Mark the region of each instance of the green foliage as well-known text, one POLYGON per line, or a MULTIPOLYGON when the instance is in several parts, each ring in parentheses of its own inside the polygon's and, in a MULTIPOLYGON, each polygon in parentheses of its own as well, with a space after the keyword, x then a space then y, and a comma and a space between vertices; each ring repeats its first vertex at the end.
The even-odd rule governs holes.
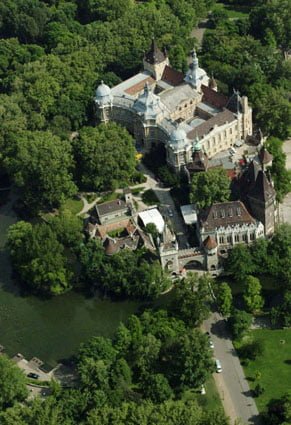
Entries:
POLYGON ((136 161, 135 158, 135 150, 132 138, 126 130, 117 124, 110 123, 106 125, 102 124, 97 127, 85 127, 80 130, 79 137, 74 140, 74 150, 77 166, 77 177, 82 187, 88 190, 110 190, 127 185, 131 182, 135 172, 136 161))
POLYGON ((226 173, 224 169, 220 168, 213 168, 206 172, 195 173, 192 178, 191 186, 190 201, 196 205, 198 209, 202 209, 206 208, 210 206, 216 202, 223 202, 229 200, 230 194, 230 183, 226 173))
POLYGON ((235 309, 229 319, 229 322, 232 333, 235 339, 241 339, 248 330, 251 324, 252 318, 252 316, 248 313, 244 311, 235 309))
POLYGON ((150 233, 155 241, 159 234, 159 233, 155 224, 153 223, 148 223, 145 228, 145 230, 149 235, 150 233))
POLYGON ((154 191, 151 189, 149 189, 142 193, 142 201, 147 205, 155 205, 159 204, 159 200, 156 195, 154 191))
POLYGON ((69 266, 68 261, 64 254, 64 249, 62 245, 58 240, 56 234, 52 230, 49 225, 42 223, 34 226, 22 221, 20 221, 10 227, 8 233, 8 246, 14 267, 21 281, 25 283, 33 292, 55 295, 65 292, 71 288, 72 273, 69 266))
POLYGON ((90 285, 96 285, 105 292, 118 297, 147 298, 154 298, 170 286, 170 281, 168 277, 161 267, 159 261, 144 250, 139 250, 133 251, 127 250, 123 250, 110 256, 105 256, 103 247, 97 242, 90 240, 87 244, 81 247, 80 260, 83 270, 84 279, 90 285))
POLYGON ((246 307, 249 312, 253 313, 262 309, 264 303, 263 299, 261 295, 261 285, 259 279, 255 277, 251 276, 246 277, 244 293, 243 297, 246 307))
POLYGON ((289 76, 283 56, 278 49, 279 45, 284 49, 285 39, 289 30, 287 25, 290 7, 285 15, 281 3, 276 0, 267 3, 259 2, 257 7, 252 8, 250 19, 228 21, 222 20, 215 22, 216 28, 204 33, 202 59, 204 66, 215 73, 216 78, 228 85, 228 92, 231 93, 234 86, 244 94, 248 96, 254 111, 254 118, 265 134, 276 136, 284 139, 288 135, 291 122, 291 108, 288 96, 288 83, 286 79, 286 71, 289 76), (273 27, 270 27, 272 19, 277 20, 273 27))
POLYGON ((216 298, 219 309, 221 313, 224 317, 226 317, 230 316, 232 309, 232 294, 231 289, 227 283, 223 282, 218 286, 216 293, 216 298))
POLYGON ((244 281, 248 275, 254 272, 254 266, 252 258, 248 246, 240 244, 234 247, 230 252, 225 265, 225 270, 233 275, 237 281, 244 281))
POLYGON ((72 176, 70 172, 73 165, 73 161, 69 142, 60 140, 57 136, 53 136, 51 132, 30 132, 26 131, 17 134, 10 143, 4 163, 10 175, 18 187, 22 188, 23 199, 28 209, 34 212, 40 209, 49 208, 59 206, 62 201, 71 196, 76 192, 76 187, 72 181, 72 176))
POLYGON ((266 418, 268 425, 288 425, 291 421, 291 392, 289 391, 279 399, 273 400, 268 404, 268 412, 266 418))
POLYGON ((0 406, 1 410, 5 409, 13 405, 17 401, 21 402, 27 397, 28 393, 26 386, 26 378, 23 372, 10 360, 4 355, 0 355, 0 406))
POLYGON ((283 142, 277 138, 273 137, 268 139, 267 144, 267 148, 273 156, 273 160, 272 165, 270 170, 273 178, 276 191, 276 195, 279 202, 281 202, 286 194, 291 191, 291 172, 286 170, 286 155, 282 149, 283 142))
POLYGON ((243 345, 239 350, 239 356, 243 358, 243 359, 252 360, 256 360, 256 358, 262 356, 264 352, 264 345, 262 340, 255 340, 251 342, 243 345))
POLYGON ((207 276, 198 277, 198 274, 192 274, 185 278, 178 283, 175 289, 175 296, 171 308, 175 315, 183 320, 188 325, 192 327, 200 325, 210 314, 210 299, 209 285, 211 285, 211 278, 207 276))

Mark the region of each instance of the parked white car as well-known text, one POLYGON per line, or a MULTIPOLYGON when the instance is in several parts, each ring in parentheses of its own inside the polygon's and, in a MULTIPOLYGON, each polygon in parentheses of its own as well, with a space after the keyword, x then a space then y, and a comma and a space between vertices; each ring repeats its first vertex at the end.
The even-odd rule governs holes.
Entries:
POLYGON ((217 358, 215 361, 216 368, 216 372, 219 373, 223 372, 222 371, 222 367, 220 362, 217 358))

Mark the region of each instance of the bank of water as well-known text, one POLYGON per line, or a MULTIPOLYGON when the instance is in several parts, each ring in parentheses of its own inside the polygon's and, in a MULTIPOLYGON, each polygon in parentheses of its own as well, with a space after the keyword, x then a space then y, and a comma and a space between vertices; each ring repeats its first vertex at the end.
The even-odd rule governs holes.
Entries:
POLYGON ((14 284, 11 278, 11 269, 8 255, 5 249, 6 236, 8 227, 16 221, 16 217, 11 207, 13 203, 9 202, 0 208, 0 344, 4 346, 9 356, 19 352, 29 358, 34 356, 38 357, 47 363, 53 365, 60 360, 68 357, 75 353, 80 343, 94 335, 111 336, 120 322, 125 320, 131 314, 137 311, 140 306, 139 302, 113 302, 95 297, 86 299, 82 294, 72 292, 62 296, 46 300, 42 300, 33 296, 21 296, 18 289, 14 284))

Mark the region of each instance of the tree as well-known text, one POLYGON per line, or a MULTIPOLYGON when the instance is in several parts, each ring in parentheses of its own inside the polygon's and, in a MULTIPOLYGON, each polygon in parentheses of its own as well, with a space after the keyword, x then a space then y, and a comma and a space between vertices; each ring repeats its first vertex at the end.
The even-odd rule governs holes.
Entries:
POLYGON ((225 265, 225 269, 228 273, 232 274, 237 281, 244 281, 248 275, 254 272, 254 266, 251 254, 248 246, 242 244, 238 244, 230 252, 226 261, 225 265))
POLYGON ((248 311, 252 313, 258 311, 263 307, 264 303, 263 299, 261 295, 261 285, 259 279, 255 277, 251 276, 247 276, 245 283, 243 298, 248 311))
POLYGON ((144 391, 145 397, 149 398, 156 404, 161 403, 173 397, 173 392, 166 377, 162 374, 156 374, 154 375, 149 375, 144 384, 144 391))
POLYGON ((235 309, 229 319, 229 322, 232 333, 235 339, 240 339, 248 330, 251 324, 252 320, 252 316, 248 313, 244 311, 235 309))
POLYGON ((76 187, 72 181, 71 171, 73 163, 69 141, 61 141, 57 136, 53 136, 50 132, 38 132, 23 131, 14 136, 9 147, 4 163, 10 175, 13 179, 16 185, 22 189, 23 199, 28 209, 35 212, 40 209, 57 207, 67 198, 73 195, 76 191, 76 187))
POLYGON ((171 308, 175 315, 183 320, 187 325, 192 327, 197 326, 208 317, 210 310, 209 306, 211 298, 210 299, 209 285, 211 282, 209 277, 198 277, 197 274, 192 274, 185 278, 178 283, 175 292, 175 297, 172 303, 171 308))
POLYGON ((36 293, 42 293, 52 295, 58 295, 67 291, 71 288, 72 273, 67 259, 64 254, 64 249, 57 239, 56 235, 51 229, 49 225, 43 223, 32 226, 31 224, 20 221, 9 228, 8 235, 8 246, 15 269, 21 280, 36 293))
POLYGON ((53 216, 48 218, 47 221, 50 225, 52 229, 56 234, 58 239, 64 246, 73 248, 76 251, 79 247, 83 240, 83 224, 81 218, 73 214, 70 210, 66 209, 61 209, 58 215, 53 216))
POLYGON ((159 235, 159 233, 155 224, 153 223, 148 223, 145 228, 145 230, 149 235, 150 233, 155 241, 159 235))
POLYGON ((191 186, 190 199, 192 203, 196 204, 198 209, 203 209, 209 207, 216 202, 224 202, 229 200, 230 192, 230 182, 224 169, 220 168, 213 168, 206 172, 199 173, 195 173, 192 178, 191 186))
POLYGON ((102 124, 97 127, 86 127, 82 128, 74 143, 74 151, 77 164, 77 176, 78 180, 83 187, 90 190, 111 190, 117 187, 124 186, 130 183, 135 173, 136 160, 135 159, 135 150, 132 137, 129 134, 126 129, 114 123, 108 123, 108 125, 102 124))
POLYGON ((181 387, 179 388, 188 387, 200 388, 214 369, 214 365, 211 352, 209 351, 208 338, 197 329, 191 329, 183 335, 181 335, 171 343, 171 342, 162 349, 162 355, 164 359, 165 369, 164 373, 173 387, 181 387))
POLYGON ((0 404, 1 410, 5 409, 13 405, 17 401, 21 402, 25 400, 28 395, 28 391, 26 387, 26 378, 23 372, 10 360, 4 355, 0 355, 0 404))
POLYGON ((226 317, 230 316, 232 309, 232 300, 233 300, 231 288, 229 286, 226 282, 220 283, 217 289, 217 294, 216 294, 218 306, 220 311, 222 315, 226 317))

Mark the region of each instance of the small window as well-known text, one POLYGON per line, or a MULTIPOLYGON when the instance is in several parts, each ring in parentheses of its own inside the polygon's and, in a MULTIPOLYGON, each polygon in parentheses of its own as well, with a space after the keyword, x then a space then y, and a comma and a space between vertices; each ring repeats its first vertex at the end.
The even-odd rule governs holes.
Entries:
POLYGON ((247 242, 247 235, 245 234, 243 235, 242 236, 242 240, 245 242, 247 242))
POLYGON ((235 235, 235 242, 239 242, 239 235, 235 235))
POLYGON ((221 236, 219 238, 219 243, 223 244, 224 242, 224 238, 225 237, 221 236))
POLYGON ((230 243, 232 242, 232 238, 229 234, 229 236, 227 236, 227 242, 230 243))

